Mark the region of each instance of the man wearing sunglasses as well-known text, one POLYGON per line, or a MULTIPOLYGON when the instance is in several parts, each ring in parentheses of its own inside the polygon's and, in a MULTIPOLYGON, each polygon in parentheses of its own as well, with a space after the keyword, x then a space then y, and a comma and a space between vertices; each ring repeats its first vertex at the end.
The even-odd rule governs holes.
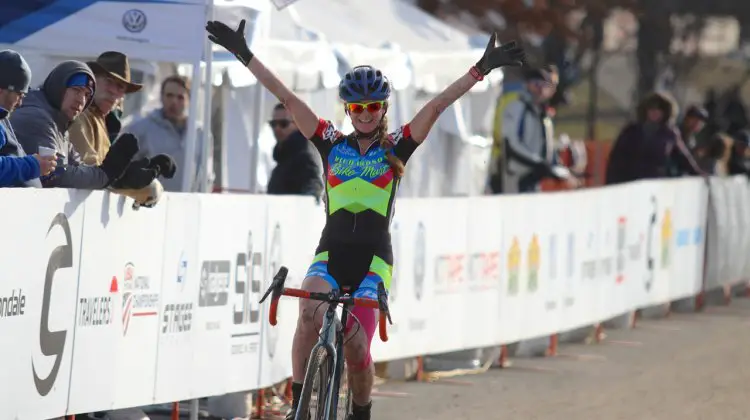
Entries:
POLYGON ((312 145, 298 129, 288 111, 280 102, 274 107, 272 118, 269 122, 277 142, 273 152, 273 158, 277 163, 272 172, 269 180, 267 194, 290 195, 313 195, 317 200, 321 196, 323 188, 321 161, 312 145))

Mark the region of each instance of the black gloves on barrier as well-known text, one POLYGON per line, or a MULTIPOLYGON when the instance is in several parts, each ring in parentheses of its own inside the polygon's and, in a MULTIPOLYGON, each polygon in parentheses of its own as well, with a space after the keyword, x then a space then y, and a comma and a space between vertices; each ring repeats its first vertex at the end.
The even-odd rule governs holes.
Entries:
POLYGON ((133 134, 127 133, 122 135, 111 145, 110 149, 99 167, 105 173, 108 178, 109 182, 107 186, 111 185, 117 181, 125 172, 133 158, 139 152, 139 147, 137 138, 133 134))
POLYGON ((176 173, 177 169, 177 166, 174 160, 171 156, 164 154, 158 154, 149 159, 149 168, 157 170, 158 175, 162 176, 168 179, 172 179, 176 173))
POLYGON ((115 181, 112 185, 113 188, 122 189, 139 189, 144 188, 150 184, 158 175, 158 170, 150 167, 150 162, 148 158, 143 158, 132 161, 120 178, 115 181))
POLYGON ((208 21, 205 28, 209 34, 208 39, 213 42, 223 47, 233 54, 243 65, 247 66, 253 57, 253 55, 248 46, 244 35, 246 22, 244 18, 235 31, 221 21, 208 21))
POLYGON ((485 76, 494 69, 505 66, 521 66, 525 64, 526 56, 525 51, 514 41, 509 42, 500 46, 496 46, 496 33, 493 33, 489 41, 483 56, 475 65, 485 76))
POLYGON ((160 175, 171 179, 175 175, 177 167, 175 162, 169 155, 163 154, 158 154, 151 158, 143 158, 132 161, 123 174, 117 181, 112 184, 112 187, 119 189, 141 189, 150 185, 152 181, 160 175))

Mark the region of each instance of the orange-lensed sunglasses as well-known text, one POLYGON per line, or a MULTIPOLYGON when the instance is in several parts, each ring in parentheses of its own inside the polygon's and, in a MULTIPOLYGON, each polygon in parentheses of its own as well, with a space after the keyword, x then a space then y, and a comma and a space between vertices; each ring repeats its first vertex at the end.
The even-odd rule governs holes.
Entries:
POLYGON ((375 102, 361 103, 346 103, 346 109, 351 113, 357 114, 362 113, 366 108, 369 113, 376 113, 382 109, 385 105, 385 101, 373 101, 375 102))

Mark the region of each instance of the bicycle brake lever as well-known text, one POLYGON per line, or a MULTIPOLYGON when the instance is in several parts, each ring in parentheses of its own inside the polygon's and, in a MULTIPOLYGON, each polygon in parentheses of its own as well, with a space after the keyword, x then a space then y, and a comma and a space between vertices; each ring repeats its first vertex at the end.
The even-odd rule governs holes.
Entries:
POLYGON ((286 278, 288 274, 288 270, 286 267, 282 266, 274 277, 273 282, 258 303, 263 303, 272 292, 273 294, 273 298, 277 298, 281 295, 286 278))
POLYGON ((263 303, 267 298, 272 291, 274 291, 275 285, 276 284, 272 284, 260 300, 259 303, 263 303))
POLYGON ((389 324, 393 325, 392 321, 387 301, 387 293, 383 284, 384 283, 378 283, 378 292, 379 310, 385 314, 389 324))

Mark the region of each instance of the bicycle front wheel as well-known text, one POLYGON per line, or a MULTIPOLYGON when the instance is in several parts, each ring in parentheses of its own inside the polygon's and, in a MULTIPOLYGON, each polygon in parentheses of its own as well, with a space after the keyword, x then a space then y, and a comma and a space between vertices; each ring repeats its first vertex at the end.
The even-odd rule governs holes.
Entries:
POLYGON ((347 367, 345 365, 344 367, 339 389, 339 394, 337 410, 335 412, 331 411, 331 420, 346 420, 352 412, 352 392, 349 386, 347 367))
POLYGON ((333 359, 328 353, 324 347, 317 347, 315 351, 311 354, 304 379, 302 392, 300 396, 299 406, 295 420, 327 420, 325 409, 329 383, 334 367, 333 359))

